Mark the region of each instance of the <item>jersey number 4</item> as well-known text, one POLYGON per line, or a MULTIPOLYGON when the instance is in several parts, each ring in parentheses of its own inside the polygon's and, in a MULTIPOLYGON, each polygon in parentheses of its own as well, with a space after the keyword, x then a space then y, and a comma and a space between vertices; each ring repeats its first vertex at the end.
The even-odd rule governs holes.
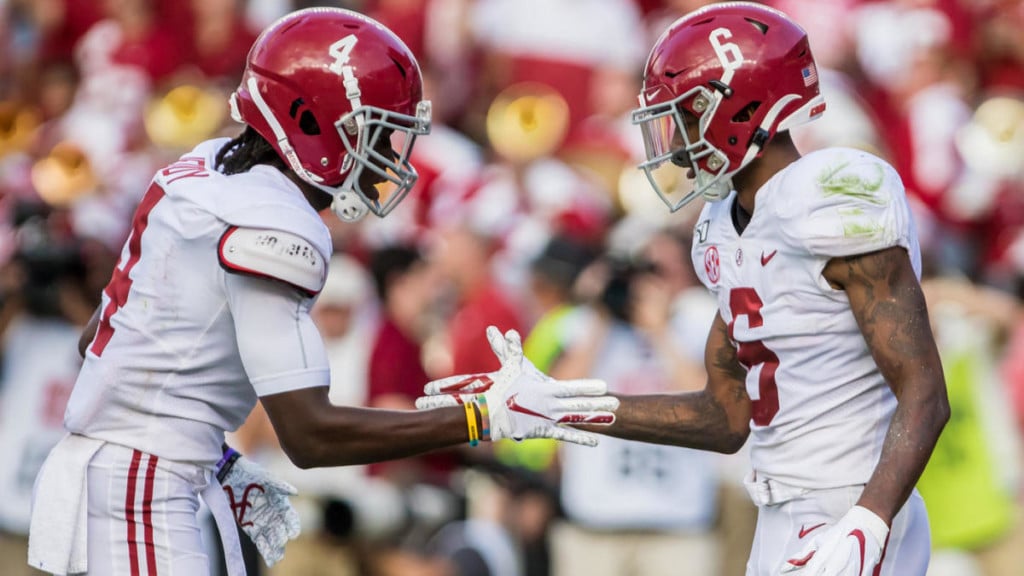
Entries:
POLYGON ((112 276, 104 291, 109 300, 102 311, 99 324, 90 351, 100 357, 114 333, 114 329, 111 323, 111 316, 126 303, 132 284, 130 273, 139 260, 141 253, 141 237, 148 224, 150 212, 164 196, 164 190, 154 183, 145 194, 135 213, 128 243, 128 253, 126 261, 123 257, 113 271, 112 276))
MULTIPOLYGON (((778 390, 775 376, 779 363, 778 356, 763 344, 760 339, 746 342, 738 342, 737 358, 749 371, 761 364, 758 385, 758 398, 752 401, 752 421, 759 426, 767 426, 779 410, 778 390)), ((760 312, 763 306, 763 301, 753 288, 735 288, 730 291, 730 310, 733 318, 728 327, 730 338, 736 341, 733 332, 734 325, 738 316, 746 316, 750 329, 762 326, 764 321, 760 312)))

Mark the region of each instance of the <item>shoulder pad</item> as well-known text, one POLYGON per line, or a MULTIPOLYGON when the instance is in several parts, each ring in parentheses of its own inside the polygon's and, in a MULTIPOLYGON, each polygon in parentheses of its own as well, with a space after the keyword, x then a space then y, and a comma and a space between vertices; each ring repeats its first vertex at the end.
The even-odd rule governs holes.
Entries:
POLYGON ((275 279, 290 284, 312 296, 318 294, 323 287, 326 276, 326 264, 324 258, 309 241, 295 234, 277 230, 231 227, 222 235, 218 252, 220 263, 227 271, 275 279))
POLYGON ((780 185, 775 199, 771 200, 781 236, 796 246, 822 257, 842 257, 866 253, 898 245, 908 247, 914 234, 912 221, 902 182, 894 169, 885 161, 864 152, 842 149, 831 149, 810 154, 798 162, 780 185))

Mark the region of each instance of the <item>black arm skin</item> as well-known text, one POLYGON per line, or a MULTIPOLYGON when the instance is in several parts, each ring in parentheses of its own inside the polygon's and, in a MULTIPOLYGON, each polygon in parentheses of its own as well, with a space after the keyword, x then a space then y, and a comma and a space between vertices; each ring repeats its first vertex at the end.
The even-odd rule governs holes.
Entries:
POLYGON ((465 412, 462 406, 423 411, 403 411, 335 406, 328 400, 328 387, 320 386, 265 396, 260 399, 278 437, 282 448, 294 464, 300 468, 327 467, 362 464, 405 457, 469 442, 465 412))
POLYGON ((906 251, 898 246, 877 252, 831 260, 822 274, 832 285, 845 291, 864 338, 876 363, 898 400, 898 405, 885 438, 880 459, 858 503, 890 523, 911 493, 927 462, 950 413, 942 367, 930 325, 924 297, 906 251))
POLYGON ((717 315, 710 331, 705 352, 705 361, 708 377, 706 388, 697 392, 635 396, 619 396, 620 406, 616 412, 616 421, 611 427, 587 427, 592 431, 632 440, 702 449, 725 453, 734 453, 742 447, 749 434, 751 403, 744 384, 746 371, 737 361, 735 348, 728 337, 728 329, 721 316, 717 315))

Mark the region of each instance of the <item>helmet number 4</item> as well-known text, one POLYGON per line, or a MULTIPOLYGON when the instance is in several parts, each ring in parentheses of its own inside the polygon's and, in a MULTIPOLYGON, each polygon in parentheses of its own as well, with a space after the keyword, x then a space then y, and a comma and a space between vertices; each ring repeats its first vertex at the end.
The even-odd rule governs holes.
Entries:
POLYGON ((350 55, 357 41, 357 37, 353 35, 348 35, 332 44, 329 48, 329 53, 334 59, 329 69, 336 74, 342 75, 345 67, 348 65, 350 55))

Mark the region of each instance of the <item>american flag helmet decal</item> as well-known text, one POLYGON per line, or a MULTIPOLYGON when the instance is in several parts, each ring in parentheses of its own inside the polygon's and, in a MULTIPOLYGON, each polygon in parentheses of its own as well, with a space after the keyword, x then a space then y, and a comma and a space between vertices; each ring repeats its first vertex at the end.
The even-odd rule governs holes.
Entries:
POLYGON ((811 63, 808 67, 803 68, 801 72, 805 86, 811 86, 818 82, 818 77, 815 64, 811 63))

